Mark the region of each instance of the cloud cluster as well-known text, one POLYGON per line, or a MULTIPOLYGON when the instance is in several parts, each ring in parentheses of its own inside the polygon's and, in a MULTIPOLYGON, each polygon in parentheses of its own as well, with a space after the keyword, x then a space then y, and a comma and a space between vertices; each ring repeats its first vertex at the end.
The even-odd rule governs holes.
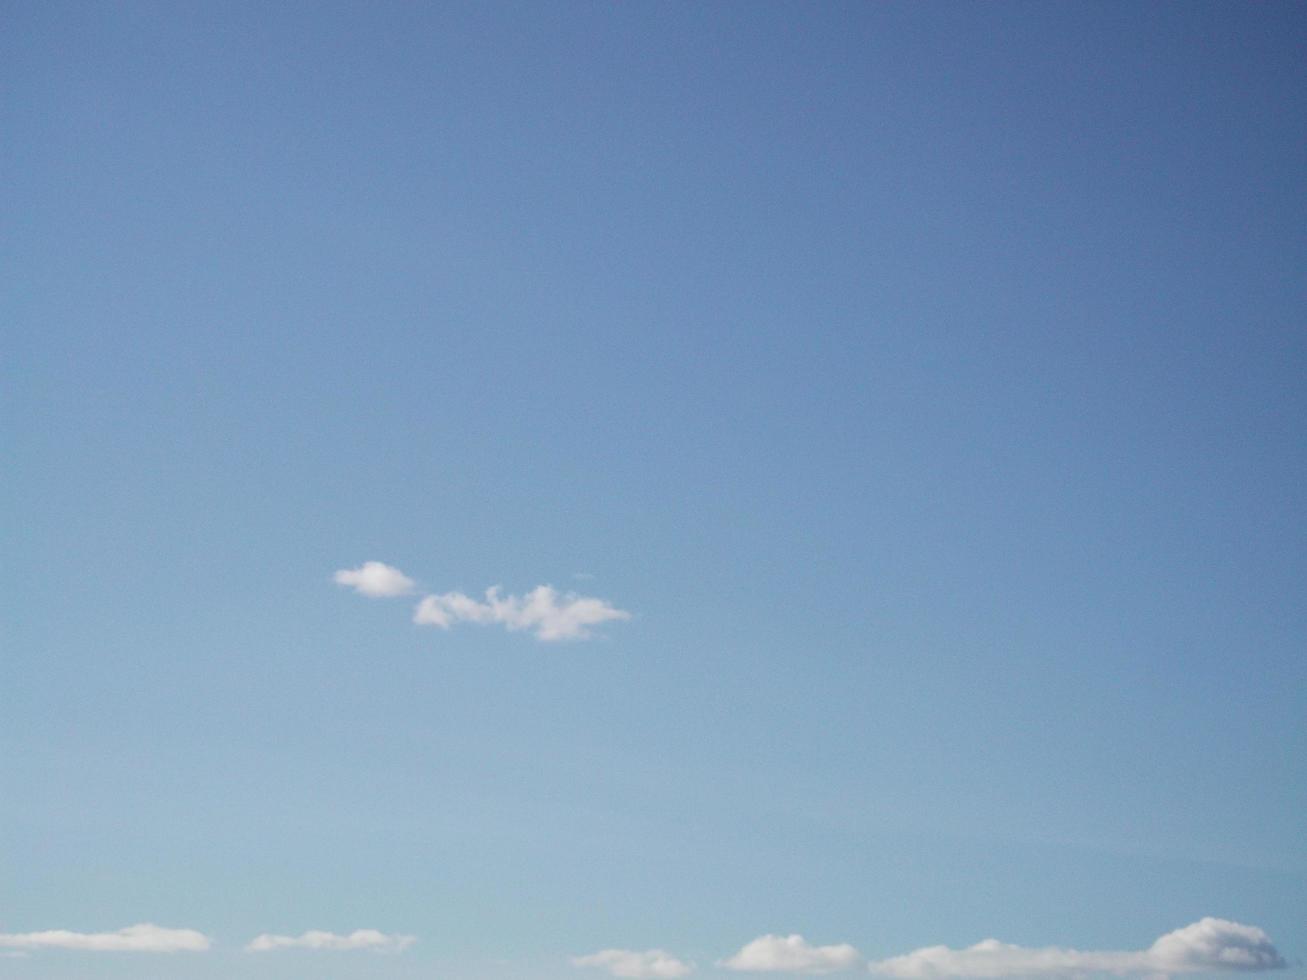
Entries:
MULTIPOLYGON (((1024 947, 988 939, 967 948, 928 947, 877 962, 867 962, 855 947, 847 944, 816 946, 797 934, 759 936, 716 965, 735 971, 818 975, 861 969, 894 980, 1002 980, 1031 977, 1077 977, 1094 974, 1137 977, 1153 977, 1193 973, 1251 972, 1284 968, 1287 963, 1261 928, 1218 918, 1209 917, 1161 936, 1147 949, 1135 951, 1090 951, 1052 947, 1024 947)), ((643 952, 612 949, 572 959, 573 965, 599 967, 620 978, 683 977, 695 967, 660 949, 643 952)))
POLYGON ((0 948, 12 950, 31 951, 42 949, 59 949, 104 952, 132 952, 155 953, 192 952, 204 951, 210 948, 211 940, 201 932, 189 929, 171 929, 148 923, 142 923, 111 932, 89 933, 60 930, 13 934, 0 934, 0 948))
MULTIPOLYGON (((1159 937, 1148 949, 1133 951, 1089 951, 1055 947, 1024 947, 989 939, 962 949, 934 946, 864 965, 870 972, 897 980, 1003 980, 1028 977, 1066 977, 1096 974, 1139 976, 1262 971, 1286 967, 1286 961, 1261 928, 1209 916, 1159 937)), ((0 934, 0 956, 13 956, 46 949, 104 952, 170 953, 207 951, 213 942, 200 931, 142 923, 111 932, 88 933, 63 930, 0 934)), ((863 956, 850 944, 815 946, 796 934, 786 936, 767 934, 752 941, 718 965, 734 971, 827 974, 864 967, 863 956)), ((251 953, 296 949, 400 953, 416 941, 414 937, 361 928, 345 935, 313 929, 298 936, 260 934, 244 948, 251 953)), ((684 977, 695 971, 694 964, 659 948, 642 951, 607 949, 571 959, 574 966, 599 968, 618 978, 665 980, 684 977)))
POLYGON ((611 975, 621 978, 680 978, 688 975, 695 969, 693 964, 679 959, 660 949, 637 951, 617 949, 607 949, 595 953, 572 958, 573 965, 581 967, 597 967, 607 970, 611 975))
MULTIPOLYGON (((458 591, 427 595, 420 600, 413 614, 414 623, 447 629, 458 623, 501 625, 512 631, 529 630, 539 641, 585 640, 592 636, 591 628, 606 622, 631 619, 631 613, 615 607, 606 600, 570 592, 562 594, 549 585, 541 585, 521 596, 503 595, 499 586, 486 589, 483 602, 458 591)), ((334 575, 335 582, 367 597, 383 598, 411 595, 417 584, 397 568, 375 561, 369 561, 357 568, 337 570, 334 575)))
POLYGON ((630 613, 614 607, 605 600, 570 593, 560 594, 549 585, 540 585, 523 596, 501 596, 499 586, 486 590, 484 603, 459 592, 424 596, 414 612, 414 622, 447 629, 455 623, 500 624, 511 630, 531 630, 538 640, 551 641, 589 638, 590 628, 605 622, 630 619, 630 613))
POLYGON ((261 952, 290 948, 342 951, 347 950, 370 950, 378 952, 400 952, 412 945, 417 940, 412 936, 387 934, 371 929, 360 929, 347 934, 339 934, 318 930, 307 931, 297 937, 269 934, 259 935, 246 946, 246 951, 261 952))
POLYGON ((359 594, 373 598, 397 597, 412 594, 417 584, 398 569, 377 561, 366 561, 359 568, 338 570, 334 575, 334 580, 337 584, 352 588, 359 594))
POLYGON ((783 972, 818 975, 852 969, 862 963, 862 956, 853 946, 846 944, 815 946, 796 933, 786 936, 769 934, 757 938, 744 946, 736 953, 718 964, 732 970, 758 972, 783 972))
POLYGON ((1269 970, 1287 965, 1263 929, 1217 918, 1209 917, 1160 937, 1145 951, 1087 951, 1054 947, 1029 948, 988 939, 967 948, 929 947, 871 964, 871 971, 902 980, 935 980, 939 978, 978 978, 982 980, 1034 976, 1060 976, 1093 973, 1133 975, 1269 970))

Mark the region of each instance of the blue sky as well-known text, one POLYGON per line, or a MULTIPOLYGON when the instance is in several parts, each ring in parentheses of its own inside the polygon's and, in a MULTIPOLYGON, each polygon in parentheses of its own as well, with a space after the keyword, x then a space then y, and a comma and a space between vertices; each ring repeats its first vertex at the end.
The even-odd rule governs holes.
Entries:
POLYGON ((1307 310, 1307 15, 1299 4, 52 4, 5 4, 0 43, 0 317, 3 321, 3 696, 0 700, 0 948, 0 975, 22 978, 500 980, 832 970, 912 977, 1202 973, 1223 962, 1307 977, 1307 685, 1304 522, 1307 310), (333 577, 381 561, 412 582, 371 599, 333 577), (143 923, 186 932, 136 933, 142 945, 209 945, 175 953, 113 951, 117 930, 143 923), (1015 948, 959 953, 991 936, 1015 948), (891 959, 946 946, 946 960, 891 959))

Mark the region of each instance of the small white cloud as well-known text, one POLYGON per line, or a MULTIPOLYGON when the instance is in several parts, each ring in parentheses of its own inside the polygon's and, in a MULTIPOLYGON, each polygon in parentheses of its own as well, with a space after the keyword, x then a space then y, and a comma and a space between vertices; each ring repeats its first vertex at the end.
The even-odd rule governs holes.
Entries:
POLYGON ((607 970, 612 976, 623 978, 680 978, 688 975, 695 969, 693 964, 679 959, 664 950, 658 949, 635 951, 616 949, 608 949, 591 954, 572 958, 572 964, 579 967, 594 967, 607 970))
POLYGON ((1055 947, 1027 948, 988 939, 967 948, 929 947, 871 964, 872 972, 905 980, 943 980, 947 978, 977 978, 985 980, 1032 976, 1063 976, 1092 973, 1132 976, 1165 975, 1184 973, 1269 970, 1287 965, 1265 932, 1256 927, 1209 917, 1160 937, 1145 951, 1087 951, 1055 947))
POLYGON ((147 923, 141 923, 112 932, 84 933, 65 930, 54 930, 15 934, 0 934, 0 948, 24 951, 44 949, 59 949, 104 952, 137 952, 152 953, 195 952, 210 949, 211 940, 200 932, 189 929, 171 929, 147 923))
POLYGON ((804 974, 823 974, 852 969, 862 964, 862 956, 853 946, 846 944, 814 946, 805 941, 801 935, 795 934, 784 936, 768 934, 753 940, 732 956, 718 964, 732 970, 766 972, 783 971, 804 974))
POLYGON ((264 952, 289 948, 341 951, 356 950, 370 950, 378 952, 402 952, 416 941, 415 937, 403 935, 392 935, 370 929, 358 929, 346 935, 317 930, 309 930, 297 937, 269 934, 259 935, 246 946, 246 950, 252 952, 264 952))
POLYGON ((337 584, 355 589, 359 594, 373 598, 394 597, 408 595, 414 591, 416 583, 405 575, 398 569, 376 561, 367 561, 357 569, 343 569, 334 573, 334 580, 337 584))
POLYGON ((523 596, 502 596, 498 586, 486 590, 484 603, 459 592, 425 596, 419 603, 413 617, 415 623, 447 629, 456 623, 500 624, 511 630, 531 630, 538 640, 551 641, 588 638, 592 635, 590 628, 605 622, 630 619, 630 613, 616 608, 605 600, 571 593, 561 594, 549 585, 541 585, 523 596))

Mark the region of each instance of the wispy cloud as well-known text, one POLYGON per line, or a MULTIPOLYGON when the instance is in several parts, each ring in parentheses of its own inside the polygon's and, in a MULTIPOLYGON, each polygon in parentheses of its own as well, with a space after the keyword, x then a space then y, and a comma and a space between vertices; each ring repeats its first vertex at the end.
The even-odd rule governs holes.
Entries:
POLYGON ((25 951, 44 949, 59 949, 104 952, 131 952, 154 953, 195 952, 209 950, 212 940, 197 930, 167 928, 148 923, 142 923, 111 932, 87 933, 64 930, 53 930, 14 934, 0 934, 0 948, 25 951))
POLYGON ((572 958, 573 965, 581 967, 594 967, 604 969, 613 976, 623 978, 680 978, 688 975, 695 969, 693 964, 682 960, 661 949, 638 951, 615 949, 607 949, 595 953, 572 958))
POLYGON ((1132 975, 1271 970, 1287 965, 1265 932, 1259 928, 1209 916, 1197 922, 1161 936, 1145 951, 1087 951, 1055 947, 1024 947, 988 939, 967 948, 929 947, 871 964, 872 972, 905 980, 934 980, 938 978, 978 978, 982 980, 1034 976, 1060 976, 1091 973, 1132 975))
POLYGON ((769 934, 760 937, 747 944, 731 957, 720 962, 721 966, 738 971, 777 972, 782 971, 801 974, 826 974, 854 968, 863 962, 861 954, 853 946, 846 944, 814 946, 797 934, 786 936, 769 934))
POLYGON ((252 952, 263 952, 292 948, 339 951, 358 950, 369 950, 379 952, 401 952, 416 941, 415 937, 403 935, 393 935, 370 929, 358 929, 346 935, 317 930, 307 931, 297 937, 269 934, 259 935, 246 946, 246 950, 252 952))
MULTIPOLYGON (((585 640, 593 635, 592 628, 607 622, 629 620, 632 614, 614 606, 606 600, 573 592, 561 593, 548 584, 538 586, 522 596, 503 595, 499 586, 486 589, 483 601, 456 591, 423 596, 414 610, 414 623, 448 629, 458 623, 501 625, 512 631, 530 631, 539 641, 585 640)), ((335 582, 371 599, 413 595, 417 583, 397 568, 378 561, 367 561, 357 568, 339 570, 333 574, 335 582)))
POLYGON ((374 598, 398 597, 412 594, 417 584, 398 569, 377 561, 367 561, 355 569, 343 569, 334 573, 334 580, 337 584, 352 588, 361 595, 374 598))
POLYGON ((484 602, 474 599, 460 592, 428 595, 419 602, 414 614, 414 622, 446 629, 459 622, 502 625, 511 630, 531 630, 538 640, 553 641, 590 638, 591 627, 610 621, 628 620, 631 613, 614 607, 607 600, 570 593, 561 594, 549 585, 540 585, 523 596, 502 596, 498 586, 486 590, 484 602))

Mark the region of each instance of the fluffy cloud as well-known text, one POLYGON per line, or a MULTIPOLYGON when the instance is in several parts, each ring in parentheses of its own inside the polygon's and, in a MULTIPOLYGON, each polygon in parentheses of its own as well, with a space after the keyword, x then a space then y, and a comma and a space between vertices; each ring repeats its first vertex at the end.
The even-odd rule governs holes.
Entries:
POLYGON ((310 930, 297 937, 268 934, 259 935, 246 946, 248 952, 264 952, 287 948, 298 948, 320 950, 370 950, 380 952, 400 952, 412 945, 416 937, 401 935, 389 935, 376 930, 360 929, 345 935, 317 930, 310 930))
POLYGON ((849 944, 814 946, 805 941, 801 935, 780 936, 769 934, 753 940, 728 959, 721 961, 720 965, 733 970, 765 972, 782 971, 804 974, 825 974, 853 968, 862 963, 861 954, 849 944))
POLYGON ((693 972, 694 966, 675 957, 663 950, 634 951, 615 949, 608 949, 591 954, 572 958, 572 963, 577 966, 605 968, 612 976, 623 978, 681 978, 693 972))
POLYGON ((968 948, 954 949, 944 946, 929 947, 871 964, 871 971, 905 980, 933 980, 937 978, 980 978, 984 980, 1013 977, 1099 973, 1130 975, 1263 970, 1285 967, 1286 963, 1262 929, 1230 921, 1209 917, 1160 937, 1145 951, 1085 951, 1055 947, 1029 948, 988 939, 968 948))
POLYGON ((630 613, 614 607, 605 600, 570 593, 561 594, 549 585, 541 585, 523 596, 501 596, 499 586, 487 589, 484 603, 459 592, 425 596, 414 612, 414 622, 447 629, 455 623, 500 624, 511 630, 531 630, 538 639, 548 641, 589 638, 591 627, 605 622, 630 619, 630 613))
POLYGON ((1170 973, 1228 970, 1252 971, 1283 968, 1287 964, 1264 931, 1259 928, 1213 917, 1207 917, 1197 922, 1164 935, 1155 941, 1147 953, 1153 969, 1170 973))
POLYGON ((341 569, 334 574, 334 580, 337 584, 355 589, 360 595, 375 598, 403 596, 413 593, 416 583, 405 575, 398 569, 376 561, 367 561, 357 569, 341 569))
POLYGON ((147 923, 141 923, 112 932, 96 933, 83 933, 64 930, 54 930, 17 934, 0 934, 0 948, 15 950, 59 949, 89 951, 167 953, 186 951, 196 952, 210 949, 211 941, 205 934, 189 929, 171 929, 147 923))

